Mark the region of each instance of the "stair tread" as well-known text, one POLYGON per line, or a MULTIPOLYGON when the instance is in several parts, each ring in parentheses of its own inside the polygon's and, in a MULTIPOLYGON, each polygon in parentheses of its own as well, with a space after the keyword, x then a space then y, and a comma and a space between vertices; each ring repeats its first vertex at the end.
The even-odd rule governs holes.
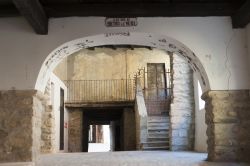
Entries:
POLYGON ((142 142, 142 149, 145 150, 169 150, 170 147, 169 146, 170 140, 169 135, 170 125, 170 121, 169 116, 150 116, 148 119, 148 136, 146 142, 142 142))
POLYGON ((143 150, 156 150, 165 149, 166 150, 170 148, 169 146, 163 146, 159 147, 143 147, 143 150))
POLYGON ((155 137, 149 136, 146 138, 151 139, 169 139, 169 136, 163 137, 164 136, 155 137))
POLYGON ((151 141, 147 142, 142 142, 142 144, 151 143, 169 143, 169 141, 151 141))
POLYGON ((171 122, 167 119, 156 120, 152 120, 148 119, 148 122, 155 123, 169 123, 171 122))
POLYGON ((148 123, 148 126, 170 126, 170 124, 162 123, 148 123))
POLYGON ((149 129, 157 128, 162 129, 160 128, 165 129, 166 128, 167 129, 170 127, 166 126, 148 126, 149 129))
POLYGON ((162 128, 164 129, 160 128, 151 128, 147 130, 150 131, 156 131, 154 130, 161 131, 169 131, 169 129, 167 128, 162 128))

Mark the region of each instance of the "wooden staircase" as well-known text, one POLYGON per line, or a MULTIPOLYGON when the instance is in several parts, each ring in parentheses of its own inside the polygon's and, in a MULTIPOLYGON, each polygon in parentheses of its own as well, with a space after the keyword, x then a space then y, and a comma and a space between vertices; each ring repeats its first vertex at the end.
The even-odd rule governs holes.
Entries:
POLYGON ((147 140, 146 142, 142 142, 142 150, 169 150, 169 127, 170 125, 169 116, 165 116, 163 115, 161 116, 149 116, 148 119, 148 135, 147 140))

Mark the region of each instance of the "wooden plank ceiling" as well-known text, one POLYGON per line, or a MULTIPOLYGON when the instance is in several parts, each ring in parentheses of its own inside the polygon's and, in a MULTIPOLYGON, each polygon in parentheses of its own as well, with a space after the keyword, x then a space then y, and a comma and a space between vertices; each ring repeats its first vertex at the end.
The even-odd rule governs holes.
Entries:
POLYGON ((250 21, 250 0, 39 0, 0 0, 0 17, 7 17, 23 15, 34 29, 37 34, 48 34, 48 19, 54 17, 86 16, 122 17, 186 17, 191 16, 191 17, 214 16, 232 16, 232 23, 234 28, 244 28, 250 21))

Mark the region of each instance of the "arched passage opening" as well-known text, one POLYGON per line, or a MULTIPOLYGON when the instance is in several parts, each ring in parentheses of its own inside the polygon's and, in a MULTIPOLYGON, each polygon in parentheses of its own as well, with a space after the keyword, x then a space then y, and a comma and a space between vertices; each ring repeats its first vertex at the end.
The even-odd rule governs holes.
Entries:
MULTIPOLYGON (((183 44, 173 39, 168 37, 142 33, 112 33, 108 34, 104 34, 88 37, 83 38, 71 41, 62 45, 53 51, 46 59, 40 71, 36 84, 36 89, 44 92, 46 88, 46 85, 49 79, 52 72, 59 63, 65 58, 83 49, 95 47, 99 46, 112 45, 128 45, 143 46, 155 48, 166 51, 174 56, 179 56, 183 58, 187 63, 193 71, 200 83, 203 92, 208 91, 210 88, 208 78, 206 74, 205 70, 198 58, 192 51, 183 44)), ((61 125, 64 125, 63 121, 61 125)))
POLYGON ((210 90, 209 80, 205 70, 202 64, 194 52, 190 50, 187 46, 176 40, 166 36, 161 36, 145 33, 136 33, 129 32, 125 33, 109 33, 87 37, 82 38, 71 41, 64 44, 60 46, 51 52, 46 59, 43 64, 40 71, 36 82, 35 89, 39 90, 42 92, 44 92, 47 82, 51 73, 56 66, 66 57, 82 49, 96 46, 107 45, 135 45, 146 46, 161 49, 178 55, 186 59, 190 66, 193 70, 198 79, 201 83, 202 91, 205 92, 210 90))

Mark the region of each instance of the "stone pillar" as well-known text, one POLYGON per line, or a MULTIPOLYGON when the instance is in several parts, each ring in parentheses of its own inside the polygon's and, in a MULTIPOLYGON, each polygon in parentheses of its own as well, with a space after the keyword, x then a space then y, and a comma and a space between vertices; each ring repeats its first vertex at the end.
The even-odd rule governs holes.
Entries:
POLYGON ((45 110, 42 115, 41 138, 41 153, 51 153, 55 152, 55 118, 53 110, 51 105, 47 105, 45 108, 45 110))
POLYGON ((203 94, 202 98, 206 103, 205 107, 206 111, 206 118, 208 141, 208 161, 250 161, 250 99, 249 90, 231 90, 229 91, 210 91, 203 94))
POLYGON ((147 127, 147 116, 148 118, 146 107, 142 90, 140 85, 138 83, 136 86, 136 97, 134 110, 135 112, 135 118, 136 142, 136 150, 141 150, 142 148, 142 143, 147 141, 148 132, 147 127))
POLYGON ((172 74, 173 80, 173 96, 170 113, 170 149, 174 151, 181 150, 193 150, 194 146, 195 128, 195 117, 194 119, 195 113, 194 99, 193 76, 193 71, 185 60, 178 56, 173 56, 172 64, 173 76, 172 74))
POLYGON ((41 115, 45 108, 44 98, 43 94, 39 93, 34 90, 11 90, 7 91, 0 91, 0 162, 20 162, 35 161, 36 157, 40 154, 41 126, 41 115))
POLYGON ((82 137, 83 117, 83 112, 79 109, 81 108, 69 108, 69 140, 69 144, 68 146, 69 152, 82 152, 82 137))
POLYGON ((124 108, 123 113, 123 139, 123 150, 126 151, 132 150, 136 150, 136 136, 135 129, 136 131, 135 122, 135 113, 133 109, 131 108, 124 108))

